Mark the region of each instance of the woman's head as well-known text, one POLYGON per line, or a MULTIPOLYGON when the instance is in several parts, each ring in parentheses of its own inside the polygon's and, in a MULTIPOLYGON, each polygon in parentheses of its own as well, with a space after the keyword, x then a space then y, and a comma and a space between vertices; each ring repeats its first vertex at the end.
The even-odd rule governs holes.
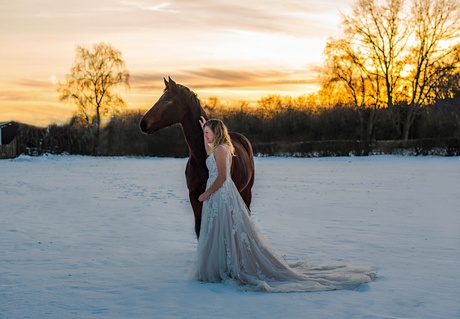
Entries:
POLYGON ((206 142, 211 145, 213 149, 220 145, 226 145, 229 149, 232 154, 234 153, 234 148, 231 142, 231 139, 226 126, 221 120, 217 119, 211 119, 205 122, 203 127, 204 135, 206 142))

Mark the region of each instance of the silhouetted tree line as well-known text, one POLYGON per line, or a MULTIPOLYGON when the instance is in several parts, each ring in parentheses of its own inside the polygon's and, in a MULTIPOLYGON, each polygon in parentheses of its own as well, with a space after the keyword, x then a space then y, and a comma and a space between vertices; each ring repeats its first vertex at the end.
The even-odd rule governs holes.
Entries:
MULTIPOLYGON (((365 128, 356 112, 364 112, 355 108, 341 105, 318 110, 293 108, 288 105, 283 105, 268 112, 257 111, 248 107, 237 109, 204 106, 209 116, 223 119, 231 131, 238 131, 247 136, 252 143, 256 154, 267 155, 309 156, 366 155, 374 153, 393 153, 408 149, 414 154, 460 155, 460 100, 445 100, 435 105, 426 107, 418 114, 411 131, 409 141, 398 141, 399 131, 393 124, 394 110, 378 109, 371 140, 363 139, 365 128)), ((60 154, 64 153, 86 155, 184 157, 188 156, 188 149, 179 125, 175 125, 159 131, 152 135, 142 134, 139 128, 139 122, 143 115, 144 111, 126 111, 119 115, 111 117, 107 124, 101 128, 99 147, 96 155, 93 148, 96 141, 96 133, 85 123, 73 118, 65 125, 51 125, 42 129, 21 124, 20 137, 23 153, 37 155, 45 153, 60 154)), ((407 109, 403 106, 397 107, 402 117, 407 109)))

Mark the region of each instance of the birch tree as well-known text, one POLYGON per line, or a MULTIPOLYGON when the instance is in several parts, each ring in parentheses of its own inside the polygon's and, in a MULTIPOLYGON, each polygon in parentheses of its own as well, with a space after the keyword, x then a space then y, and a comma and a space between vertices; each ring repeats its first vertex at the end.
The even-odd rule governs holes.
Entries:
POLYGON ((111 46, 112 45, 102 43, 92 45, 92 50, 79 46, 76 47, 76 54, 75 61, 67 78, 64 83, 59 82, 57 89, 60 94, 60 100, 64 102, 72 103, 77 106, 77 114, 90 130, 95 130, 95 141, 93 152, 97 154, 99 143, 101 123, 103 117, 115 113, 119 113, 120 109, 125 107, 125 102, 114 90, 119 86, 123 86, 129 88, 129 73, 125 68, 125 62, 122 58, 122 53, 111 46))

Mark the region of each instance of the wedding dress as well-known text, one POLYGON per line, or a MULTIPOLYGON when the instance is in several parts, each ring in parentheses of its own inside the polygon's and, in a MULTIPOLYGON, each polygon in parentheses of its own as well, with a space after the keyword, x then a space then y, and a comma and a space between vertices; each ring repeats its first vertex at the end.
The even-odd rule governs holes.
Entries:
MULTIPOLYGON (((243 290, 274 292, 300 292, 345 289, 351 289, 374 280, 375 274, 367 268, 355 267, 341 263, 317 265, 311 265, 305 261, 287 263, 256 226, 250 216, 249 211, 231 178, 230 169, 231 156, 227 150, 226 166, 227 170, 227 178, 223 185, 208 198, 203 204, 201 230, 198 242, 196 258, 191 274, 191 279, 207 282, 223 282, 238 286, 243 290)), ((217 176, 217 164, 213 153, 205 160, 209 173, 206 189, 210 187, 217 176)))

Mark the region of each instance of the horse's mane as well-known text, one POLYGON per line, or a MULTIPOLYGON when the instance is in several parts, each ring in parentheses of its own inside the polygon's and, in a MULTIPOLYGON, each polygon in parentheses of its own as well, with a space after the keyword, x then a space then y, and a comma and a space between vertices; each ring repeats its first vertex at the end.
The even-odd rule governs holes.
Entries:
POLYGON ((205 116, 206 114, 204 110, 201 105, 200 101, 197 96, 197 94, 192 91, 187 87, 180 84, 176 84, 179 90, 179 96, 184 105, 189 105, 192 112, 196 111, 200 111, 198 115, 202 116, 201 115, 205 116))

